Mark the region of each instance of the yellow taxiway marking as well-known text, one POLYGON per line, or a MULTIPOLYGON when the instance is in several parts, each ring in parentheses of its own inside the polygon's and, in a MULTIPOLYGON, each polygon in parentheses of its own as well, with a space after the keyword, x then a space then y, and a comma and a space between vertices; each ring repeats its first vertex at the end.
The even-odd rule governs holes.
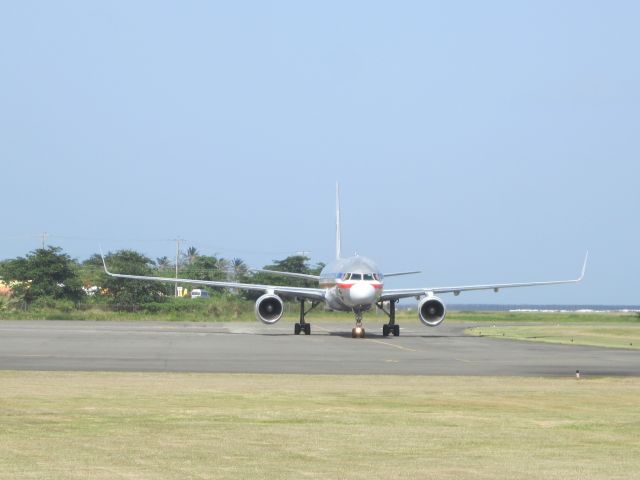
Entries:
MULTIPOLYGON (((393 347, 404 351, 411 352, 417 352, 418 350, 413 349, 399 345, 379 340, 370 339, 365 337, 364 340, 367 341, 380 344, 387 346, 393 347)), ((313 327, 326 332, 331 332, 331 330, 325 328, 318 325, 316 325, 313 327)), ((357 340, 359 339, 354 339, 357 340)))
POLYGON ((399 345, 379 340, 368 339, 364 338, 370 342, 376 343, 384 345, 393 347, 404 351, 413 352, 417 352, 417 350, 412 349, 399 345))
POLYGON ((323 331, 326 332, 330 333, 332 331, 316 324, 312 327, 315 329, 318 329, 323 331))

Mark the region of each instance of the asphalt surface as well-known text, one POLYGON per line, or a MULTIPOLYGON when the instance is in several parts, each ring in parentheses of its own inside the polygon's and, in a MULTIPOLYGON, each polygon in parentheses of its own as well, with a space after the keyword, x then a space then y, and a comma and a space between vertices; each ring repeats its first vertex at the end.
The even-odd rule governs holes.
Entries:
POLYGON ((312 325, 312 336, 293 336, 293 323, 283 321, 273 326, 264 326, 256 322, 224 323, 96 322, 90 321, 0 321, 0 370, 126 371, 211 372, 240 373, 379 374, 422 375, 477 375, 574 376, 577 369, 584 375, 640 375, 640 352, 632 350, 557 345, 503 340, 489 337, 464 336, 463 330, 472 324, 444 324, 436 328, 423 327, 417 321, 401 325, 401 337, 381 337, 381 323, 368 322, 366 339, 351 339, 351 323, 322 321, 312 325))

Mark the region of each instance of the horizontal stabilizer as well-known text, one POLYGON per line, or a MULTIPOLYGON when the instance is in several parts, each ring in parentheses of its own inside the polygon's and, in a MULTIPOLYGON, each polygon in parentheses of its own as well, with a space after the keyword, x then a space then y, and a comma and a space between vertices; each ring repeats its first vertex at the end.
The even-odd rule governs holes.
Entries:
POLYGON ((406 275, 417 274, 422 272, 420 271, 409 271, 405 272, 401 272, 387 273, 383 273, 384 277, 389 277, 406 275))
POLYGON ((291 272, 287 272, 277 271, 262 269, 252 269, 250 270, 256 272, 274 274, 284 276, 309 280, 316 281, 320 281, 320 276, 308 274, 291 272))

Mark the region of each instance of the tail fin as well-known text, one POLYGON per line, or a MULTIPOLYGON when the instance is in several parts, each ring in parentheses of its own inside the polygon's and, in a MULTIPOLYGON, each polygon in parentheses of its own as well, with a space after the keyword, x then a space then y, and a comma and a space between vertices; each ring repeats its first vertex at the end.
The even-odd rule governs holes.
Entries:
POLYGON ((339 185, 336 181, 336 259, 341 259, 341 232, 340 211, 340 194, 339 185))

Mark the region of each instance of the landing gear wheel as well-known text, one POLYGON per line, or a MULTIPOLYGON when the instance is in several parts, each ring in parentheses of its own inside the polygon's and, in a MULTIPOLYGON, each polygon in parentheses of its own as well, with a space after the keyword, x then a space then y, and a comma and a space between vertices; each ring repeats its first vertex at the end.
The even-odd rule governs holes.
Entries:
POLYGON ((298 323, 294 324, 294 331, 295 335, 299 335, 299 334, 303 333, 306 335, 310 335, 311 333, 311 324, 307 323, 301 324, 302 323, 298 323))
POLYGON ((364 338, 365 334, 365 329, 362 327, 354 327, 352 330, 352 338, 364 338))
POLYGON ((311 307, 307 310, 305 310, 305 303, 304 298, 300 300, 300 313, 299 322, 295 324, 294 329, 295 334, 298 335, 303 332, 306 336, 311 334, 311 324, 305 322, 305 315, 307 314, 323 302, 317 301, 312 301, 311 307))
MULTIPOLYGON (((391 334, 397 337, 400 335, 400 330, 399 325, 395 325, 396 309, 396 304, 397 300, 393 300, 389 302, 389 311, 387 312, 384 307, 384 302, 380 301, 376 303, 377 308, 386 314, 389 318, 389 322, 383 325, 382 333, 385 338, 391 334)), ((356 322, 359 322, 358 316, 356 316, 356 322)))

